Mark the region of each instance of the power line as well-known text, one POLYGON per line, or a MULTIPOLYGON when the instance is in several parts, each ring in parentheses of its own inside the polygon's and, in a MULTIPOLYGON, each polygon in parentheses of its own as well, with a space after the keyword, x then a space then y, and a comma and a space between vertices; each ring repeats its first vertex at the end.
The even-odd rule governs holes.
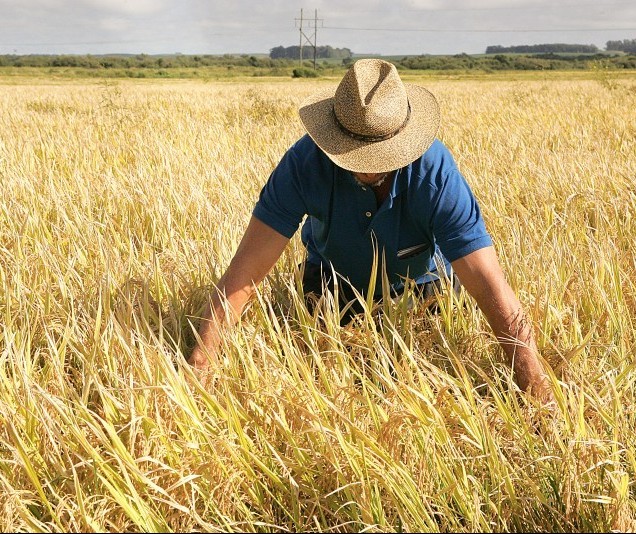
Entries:
POLYGON ((584 31, 588 32, 611 31, 636 31, 636 28, 584 28, 536 29, 493 29, 489 30, 485 29, 444 29, 422 28, 374 28, 352 27, 323 26, 324 30, 370 31, 411 32, 442 33, 536 33, 559 32, 580 32, 584 31))
POLYGON ((106 41, 96 41, 74 42, 50 42, 28 43, 0 43, 0 46, 5 46, 9 47, 14 46, 63 46, 86 45, 105 45, 125 43, 125 44, 132 43, 144 43, 167 42, 175 42, 175 39, 166 39, 156 40, 128 40, 106 41))
MULTIPOLYGON (((567 8, 595 7, 603 9, 626 5, 636 7, 636 4, 632 1, 616 1, 618 2, 592 3, 560 4, 544 5, 516 6, 469 7, 449 8, 442 7, 440 8, 429 8, 425 7, 410 9, 400 9, 400 13, 407 13, 411 12, 416 13, 458 12, 462 13, 467 12, 496 11, 526 11, 539 9, 542 11, 555 10, 567 8)), ((368 14, 373 13, 387 13, 387 9, 366 9, 363 11, 358 12, 368 14)))

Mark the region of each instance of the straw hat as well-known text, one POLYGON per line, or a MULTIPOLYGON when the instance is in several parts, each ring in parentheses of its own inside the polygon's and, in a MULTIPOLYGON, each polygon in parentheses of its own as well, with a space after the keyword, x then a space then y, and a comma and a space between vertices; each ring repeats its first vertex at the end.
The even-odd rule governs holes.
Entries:
POLYGON ((335 164, 347 170, 363 173, 382 173, 400 168, 416 160, 430 147, 438 131, 440 120, 439 106, 435 98, 428 90, 416 85, 403 83, 394 65, 380 59, 363 59, 357 61, 347 72, 336 89, 324 90, 310 97, 303 102, 299 110, 300 117, 309 135, 335 164))

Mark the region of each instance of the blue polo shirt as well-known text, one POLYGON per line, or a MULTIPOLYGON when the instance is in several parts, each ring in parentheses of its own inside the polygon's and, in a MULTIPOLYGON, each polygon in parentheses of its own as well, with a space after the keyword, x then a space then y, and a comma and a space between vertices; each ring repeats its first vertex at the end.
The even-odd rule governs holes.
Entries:
MULTIPOLYGON (((378 208, 373 188, 359 185, 350 172, 336 166, 306 134, 288 150, 267 181, 253 210, 254 216, 284 236, 291 238, 307 215, 300 234, 308 252, 307 261, 324 265, 327 270, 333 269, 364 294, 368 288, 374 256, 378 254, 380 267, 384 264, 390 283, 398 288, 407 277, 421 283, 437 278, 434 253, 441 253, 445 264, 492 244, 477 203, 467 183, 458 170, 449 150, 438 140, 417 160, 397 171, 390 194, 378 208)), ((382 286, 379 279, 376 283, 376 296, 381 296, 382 286)))

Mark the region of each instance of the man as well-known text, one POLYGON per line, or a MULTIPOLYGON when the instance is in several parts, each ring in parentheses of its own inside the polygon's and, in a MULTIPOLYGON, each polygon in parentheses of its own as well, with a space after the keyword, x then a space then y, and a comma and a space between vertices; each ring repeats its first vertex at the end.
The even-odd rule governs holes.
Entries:
POLYGON ((438 250, 485 315, 514 370, 515 379, 519 387, 545 399, 550 396, 546 375, 537 353, 531 329, 520 304, 503 275, 474 197, 445 146, 436 137, 440 121, 439 105, 432 94, 422 87, 403 83, 393 65, 378 59, 359 60, 351 67, 335 90, 322 91, 303 102, 299 115, 308 133, 290 148, 264 186, 238 250, 221 280, 199 329, 200 341, 188 360, 195 368, 206 369, 215 360, 222 330, 236 322, 258 283, 269 273, 306 214, 301 236, 308 252, 303 281, 305 292, 320 292, 333 273, 355 288, 363 293, 369 285, 373 259, 378 256, 393 287, 398 290, 404 278, 414 279, 426 294, 437 277, 434 256, 438 250))

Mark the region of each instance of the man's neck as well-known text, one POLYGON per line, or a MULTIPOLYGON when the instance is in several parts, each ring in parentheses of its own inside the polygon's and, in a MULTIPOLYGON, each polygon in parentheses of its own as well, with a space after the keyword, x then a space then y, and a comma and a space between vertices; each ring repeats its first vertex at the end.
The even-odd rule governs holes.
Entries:
POLYGON ((392 187, 395 176, 395 172, 393 172, 378 186, 371 188, 375 194, 376 198, 377 206, 380 207, 384 201, 389 195, 392 187))

